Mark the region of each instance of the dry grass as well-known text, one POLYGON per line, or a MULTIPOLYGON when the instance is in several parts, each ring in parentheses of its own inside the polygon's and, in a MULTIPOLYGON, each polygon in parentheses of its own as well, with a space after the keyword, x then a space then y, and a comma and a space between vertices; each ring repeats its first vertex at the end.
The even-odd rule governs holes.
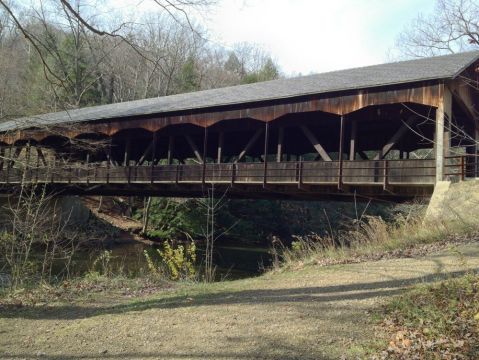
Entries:
POLYGON ((364 216, 359 220, 353 221, 346 230, 340 231, 332 235, 320 236, 316 234, 295 238, 291 248, 284 248, 282 252, 282 262, 274 271, 281 271, 285 269, 296 269, 305 265, 326 265, 338 263, 345 263, 399 256, 409 256, 416 248, 420 254, 422 249, 431 250, 428 246, 432 244, 442 247, 452 243, 466 242, 477 238, 479 233, 479 218, 473 216, 466 218, 457 216, 455 220, 424 222, 424 209, 420 211, 397 215, 393 221, 387 222, 380 217, 364 216))

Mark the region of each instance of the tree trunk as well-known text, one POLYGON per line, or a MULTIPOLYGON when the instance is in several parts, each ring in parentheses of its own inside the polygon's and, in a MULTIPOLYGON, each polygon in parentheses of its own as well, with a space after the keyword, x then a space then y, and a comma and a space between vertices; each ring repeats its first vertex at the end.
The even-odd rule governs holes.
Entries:
POLYGON ((146 234, 147 230, 148 230, 149 216, 151 204, 152 197, 148 197, 146 205, 144 211, 143 220, 143 224, 142 233, 145 234, 146 234))

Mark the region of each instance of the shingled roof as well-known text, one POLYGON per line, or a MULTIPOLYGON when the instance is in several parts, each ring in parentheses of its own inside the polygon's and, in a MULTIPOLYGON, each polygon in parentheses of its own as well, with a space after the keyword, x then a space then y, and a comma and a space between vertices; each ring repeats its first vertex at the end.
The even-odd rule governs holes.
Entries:
POLYGON ((72 123, 146 115, 210 108, 214 107, 297 97, 307 95, 320 94, 348 90, 364 89, 374 87, 410 83, 429 80, 452 79, 456 77, 475 61, 479 59, 479 51, 474 51, 442 56, 390 63, 298 77, 222 88, 120 103, 82 108, 76 110, 64 111, 8 121, 0 124, 0 131, 7 131, 16 129, 67 123, 72 123))

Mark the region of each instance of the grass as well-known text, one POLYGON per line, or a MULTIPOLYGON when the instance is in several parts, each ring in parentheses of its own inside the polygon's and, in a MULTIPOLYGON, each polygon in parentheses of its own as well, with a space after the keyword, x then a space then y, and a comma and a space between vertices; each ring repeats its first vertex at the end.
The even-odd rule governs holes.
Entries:
POLYGON ((275 269, 280 271, 296 269, 308 264, 327 265, 377 259, 424 253, 434 247, 439 248, 447 246, 448 244, 469 241, 478 237, 479 219, 473 218, 466 220, 462 219, 454 221, 450 220, 446 222, 424 222, 423 211, 414 214, 398 215, 392 222, 387 222, 380 217, 365 216, 343 230, 331 235, 321 236, 314 234, 296 238, 291 248, 284 248, 281 257, 281 263, 275 269))
POLYGON ((154 358, 169 359, 337 359, 343 356, 347 359, 364 358, 363 344, 371 339, 375 326, 369 315, 378 311, 379 306, 412 285, 424 282, 437 281, 440 277, 458 275, 469 269, 477 269, 479 265, 479 244, 460 245, 459 250, 467 261, 461 262, 455 251, 447 251, 422 258, 402 258, 322 267, 306 266, 300 270, 265 274, 255 278, 209 284, 191 284, 181 283, 173 287, 133 296, 105 291, 72 302, 66 301, 44 304, 0 307, 0 358, 10 359, 43 357, 50 359, 95 359, 99 358, 148 359, 154 358))
POLYGON ((469 272, 466 276, 450 279, 431 285, 417 286, 406 293, 393 299, 385 308, 385 318, 381 324, 384 332, 390 336, 389 346, 382 353, 383 357, 394 359, 414 358, 479 359, 479 275, 469 272))
POLYGON ((69 302, 74 302, 93 301, 99 298, 116 298, 123 297, 128 298, 141 296, 160 291, 167 291, 179 286, 178 284, 147 275, 139 276, 132 278, 117 274, 110 276, 101 275, 94 273, 90 273, 83 277, 79 277, 53 284, 45 283, 22 287, 17 289, 5 289, 0 292, 0 307, 14 306, 18 308, 40 306, 42 305, 69 302))

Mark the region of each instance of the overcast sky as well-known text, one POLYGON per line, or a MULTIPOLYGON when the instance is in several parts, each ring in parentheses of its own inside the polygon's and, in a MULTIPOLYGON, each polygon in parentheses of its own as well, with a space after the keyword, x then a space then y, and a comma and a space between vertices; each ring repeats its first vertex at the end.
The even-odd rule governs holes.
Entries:
POLYGON ((388 49, 393 47, 397 34, 415 18, 419 12, 427 13, 433 10, 435 0, 244 0, 220 0, 218 5, 206 16, 205 23, 210 32, 210 38, 228 46, 245 41, 260 44, 271 53, 286 74, 320 72, 380 63, 387 61, 388 49))

